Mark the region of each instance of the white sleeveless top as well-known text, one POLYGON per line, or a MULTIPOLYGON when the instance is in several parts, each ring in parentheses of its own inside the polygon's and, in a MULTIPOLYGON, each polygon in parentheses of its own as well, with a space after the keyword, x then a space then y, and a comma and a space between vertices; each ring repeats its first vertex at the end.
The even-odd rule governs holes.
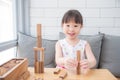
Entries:
POLYGON ((66 40, 67 39, 61 39, 63 40, 59 40, 60 45, 62 49, 63 56, 66 57, 70 57, 74 59, 76 59, 76 54, 77 50, 80 50, 81 52, 81 58, 82 60, 85 59, 85 53, 84 53, 86 42, 85 40, 80 40, 75 46, 71 46, 66 40))

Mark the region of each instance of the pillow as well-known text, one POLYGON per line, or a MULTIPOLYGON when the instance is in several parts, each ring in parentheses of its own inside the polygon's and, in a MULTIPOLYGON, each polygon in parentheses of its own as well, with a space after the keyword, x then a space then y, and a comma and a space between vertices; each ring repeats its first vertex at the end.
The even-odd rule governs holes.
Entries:
MULTIPOLYGON (((95 57, 97 61, 97 63, 95 67, 93 68, 98 68, 99 58, 100 56, 101 46, 103 35, 101 34, 97 34, 99 35, 79 35, 78 37, 81 39, 88 41, 88 42, 90 45, 95 57)), ((61 31, 59 35, 60 39, 66 38, 65 37, 65 36, 61 31)))
POLYGON ((103 42, 101 55, 100 60, 100 68, 104 68, 108 69, 116 76, 120 77, 120 48, 119 50, 120 46, 120 36, 115 36, 105 35, 103 38, 103 42))
MULTIPOLYGON (((29 64, 29 66, 34 66, 34 52, 33 47, 37 46, 36 45, 36 38, 28 35, 22 34, 24 33, 19 33, 18 38, 18 55, 17 56, 19 57, 28 58, 29 64)), ((52 40, 42 39, 42 47, 46 48, 45 49, 44 56, 45 57, 44 60, 45 58, 44 63, 45 67, 55 67, 55 60, 54 62, 55 58, 55 42, 56 44, 57 40, 52 40)))

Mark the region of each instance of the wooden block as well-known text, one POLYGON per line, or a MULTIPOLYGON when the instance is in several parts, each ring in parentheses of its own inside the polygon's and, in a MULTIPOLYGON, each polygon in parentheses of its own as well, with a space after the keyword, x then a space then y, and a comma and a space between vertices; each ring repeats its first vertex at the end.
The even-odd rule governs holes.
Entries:
POLYGON ((40 61, 43 61, 44 63, 44 48, 42 46, 41 51, 40 55, 41 53, 40 57, 40 61))
POLYGON ((35 63, 35 67, 34 70, 35 68, 35 73, 40 73, 40 68, 39 61, 36 61, 35 63))
POLYGON ((65 71, 61 72, 59 78, 60 78, 64 79, 67 75, 67 73, 68 72, 65 71))
POLYGON ((37 47, 34 47, 34 51, 42 51, 43 50, 42 46, 41 48, 37 47))
POLYGON ((41 24, 37 24, 37 47, 40 47, 38 48, 42 47, 42 43, 41 30, 41 24))
POLYGON ((36 50, 34 50, 34 52, 35 62, 38 61, 38 54, 36 50))
POLYGON ((58 69, 57 67, 54 71, 54 74, 58 74, 60 71, 59 67, 58 69))
POLYGON ((78 62, 77 71, 78 76, 80 73, 80 62, 78 62))
POLYGON ((77 70, 76 72, 79 76, 80 72, 80 56, 81 58, 80 54, 80 50, 77 50, 77 57, 78 65, 76 70, 77 70))
POLYGON ((40 69, 39 73, 44 73, 44 65, 43 61, 40 61, 39 64, 40 69))
POLYGON ((77 50, 77 61, 80 62, 80 50, 77 50))
POLYGON ((44 73, 44 63, 45 62, 41 61, 41 73, 44 73))

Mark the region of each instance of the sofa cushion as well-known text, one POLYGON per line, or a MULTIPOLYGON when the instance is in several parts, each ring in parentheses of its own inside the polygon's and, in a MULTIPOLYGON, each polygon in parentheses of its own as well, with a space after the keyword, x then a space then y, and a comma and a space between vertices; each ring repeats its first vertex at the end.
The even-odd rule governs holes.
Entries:
MULTIPOLYGON (((24 33, 19 33, 18 37, 19 35, 18 42, 18 55, 16 56, 21 57, 28 58, 29 62, 29 66, 33 66, 34 64, 34 52, 33 47, 37 46, 36 45, 36 38, 28 35, 22 34, 24 33)), ((42 39, 42 47, 46 48, 45 49, 44 55, 45 59, 44 63, 45 67, 55 67, 55 61, 54 63, 55 57, 55 44, 57 40, 52 40, 42 39)))
POLYGON ((100 60, 100 68, 106 68, 110 70, 114 75, 120 77, 120 48, 119 50, 120 46, 120 36, 118 37, 119 36, 115 36, 105 35, 103 38, 103 42, 101 55, 100 60))
MULTIPOLYGON (((101 34, 97 34, 99 35, 79 35, 78 37, 81 39, 88 41, 94 54, 97 61, 97 63, 95 67, 93 68, 98 68, 99 59, 100 55, 101 47, 102 39, 103 35, 101 34)), ((61 40, 62 39, 66 37, 65 36, 61 31, 59 36, 61 40)))

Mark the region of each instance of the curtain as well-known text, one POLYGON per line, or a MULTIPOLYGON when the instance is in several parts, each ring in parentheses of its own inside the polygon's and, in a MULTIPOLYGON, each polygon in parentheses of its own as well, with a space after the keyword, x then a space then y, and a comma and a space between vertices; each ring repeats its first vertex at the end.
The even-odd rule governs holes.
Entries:
POLYGON ((16 17, 16 21, 17 31, 20 32, 21 32, 28 35, 30 34, 30 14, 29 16, 30 12, 30 0, 15 0, 16 6, 15 4, 16 17))

